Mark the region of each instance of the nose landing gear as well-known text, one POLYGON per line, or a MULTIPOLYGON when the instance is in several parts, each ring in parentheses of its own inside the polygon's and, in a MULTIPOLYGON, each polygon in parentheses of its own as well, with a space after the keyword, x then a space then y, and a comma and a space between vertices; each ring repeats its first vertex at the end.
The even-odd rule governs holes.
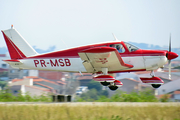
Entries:
POLYGON ((152 84, 150 85, 154 88, 159 88, 163 83, 164 85, 164 81, 159 78, 160 77, 155 77, 154 73, 152 70, 150 74, 152 77, 150 78, 140 78, 143 83, 152 84))

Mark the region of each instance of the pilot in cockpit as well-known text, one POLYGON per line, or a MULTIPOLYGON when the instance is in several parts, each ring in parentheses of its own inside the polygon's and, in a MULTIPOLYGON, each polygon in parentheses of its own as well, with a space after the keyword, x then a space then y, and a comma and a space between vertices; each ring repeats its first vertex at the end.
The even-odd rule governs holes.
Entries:
POLYGON ((118 45, 117 44, 116 48, 119 53, 122 53, 123 52, 121 47, 118 45))

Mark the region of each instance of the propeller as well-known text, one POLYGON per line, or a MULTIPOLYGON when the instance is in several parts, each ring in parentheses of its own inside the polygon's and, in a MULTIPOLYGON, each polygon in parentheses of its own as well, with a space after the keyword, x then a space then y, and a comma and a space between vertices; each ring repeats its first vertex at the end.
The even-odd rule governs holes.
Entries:
MULTIPOLYGON (((171 60, 169 58, 168 62, 169 68, 169 79, 171 79, 171 60)), ((169 52, 168 53, 172 52, 171 51, 171 35, 170 33, 169 44, 169 52)))
POLYGON ((169 44, 169 50, 166 54, 167 60, 168 58, 169 71, 169 79, 171 79, 171 60, 177 58, 178 56, 179 55, 173 52, 171 52, 171 35, 170 33, 169 44))

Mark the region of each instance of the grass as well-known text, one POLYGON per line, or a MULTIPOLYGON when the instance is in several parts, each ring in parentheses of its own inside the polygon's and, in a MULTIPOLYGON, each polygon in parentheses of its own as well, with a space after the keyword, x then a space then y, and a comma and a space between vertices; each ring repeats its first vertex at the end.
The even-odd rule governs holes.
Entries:
POLYGON ((0 90, 0 102, 52 102, 52 97, 48 94, 43 94, 39 96, 31 96, 30 93, 27 92, 25 95, 23 95, 20 93, 16 94, 18 95, 13 95, 11 91, 12 90, 7 89, 5 90, 0 90))
POLYGON ((106 106, 75 106, 71 107, 66 105, 61 106, 55 105, 0 105, 0 120, 180 120, 180 106, 157 106, 137 107, 124 106, 122 107, 104 105, 106 106))

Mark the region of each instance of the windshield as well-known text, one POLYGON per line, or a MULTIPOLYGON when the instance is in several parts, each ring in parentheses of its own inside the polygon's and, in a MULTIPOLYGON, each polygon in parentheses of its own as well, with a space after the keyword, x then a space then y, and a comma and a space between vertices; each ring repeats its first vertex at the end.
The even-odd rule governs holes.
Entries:
POLYGON ((139 48, 135 46, 128 43, 124 42, 130 53, 131 52, 138 50, 139 48))

